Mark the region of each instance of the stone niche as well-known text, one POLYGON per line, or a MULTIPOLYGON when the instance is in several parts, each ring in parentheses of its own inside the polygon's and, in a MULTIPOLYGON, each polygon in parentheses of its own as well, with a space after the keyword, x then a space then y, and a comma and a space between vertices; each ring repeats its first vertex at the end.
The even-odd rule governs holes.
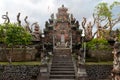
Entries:
POLYGON ((30 61, 35 60, 35 57, 37 50, 33 48, 30 48, 26 49, 26 51, 22 48, 15 48, 12 54, 12 51, 10 49, 6 50, 7 54, 7 55, 6 57, 6 54, 1 51, 0 54, 0 61, 9 61, 7 60, 7 56, 8 56, 9 56, 10 53, 12 55, 11 59, 12 57, 12 61, 30 61))

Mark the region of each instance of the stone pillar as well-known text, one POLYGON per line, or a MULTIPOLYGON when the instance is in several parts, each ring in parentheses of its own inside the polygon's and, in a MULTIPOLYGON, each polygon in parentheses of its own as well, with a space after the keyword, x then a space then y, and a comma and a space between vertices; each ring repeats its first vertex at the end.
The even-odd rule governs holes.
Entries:
POLYGON ((112 76, 112 80, 120 80, 120 43, 118 42, 117 41, 114 45, 114 49, 112 53, 113 53, 114 56, 113 67, 111 75, 112 76))
POLYGON ((87 74, 86 70, 85 65, 78 64, 79 66, 77 72, 78 80, 87 80, 87 74))
POLYGON ((78 57, 77 66, 77 74, 78 80, 86 80, 87 78, 87 74, 85 66, 85 62, 84 58, 85 60, 84 56, 86 55, 83 54, 83 50, 80 49, 78 53, 78 57))

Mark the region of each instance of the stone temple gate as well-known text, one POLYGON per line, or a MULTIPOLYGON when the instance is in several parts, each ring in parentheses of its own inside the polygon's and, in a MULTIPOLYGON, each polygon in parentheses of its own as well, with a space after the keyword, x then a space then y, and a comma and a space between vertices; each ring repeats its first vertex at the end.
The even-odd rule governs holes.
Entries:
MULTIPOLYGON (((77 76, 76 73, 80 73, 80 68, 78 71, 77 66, 75 70, 74 64, 76 67, 76 65, 73 60, 72 56, 72 52, 75 51, 79 54, 80 47, 81 47, 82 40, 81 33, 82 35, 82 31, 83 30, 79 29, 79 22, 74 18, 73 14, 68 13, 68 9, 63 5, 59 8, 58 7, 58 12, 57 12, 55 17, 54 14, 51 14, 51 18, 48 20, 50 21, 46 21, 44 32, 45 37, 44 38, 44 44, 45 48, 48 52, 50 52, 48 51, 53 52, 52 63, 51 61, 50 77, 49 75, 50 80, 75 80, 76 76, 77 76)), ((85 70, 83 69, 81 69, 82 71, 81 72, 85 72, 85 70)))
POLYGON ((72 49, 77 45, 81 43, 81 35, 82 31, 83 30, 79 29, 79 23, 73 16, 73 14, 69 14, 68 11, 68 9, 62 5, 62 7, 58 8, 58 13, 56 15, 56 19, 54 15, 55 14, 51 14, 51 19, 50 17, 49 21, 46 21, 44 32, 45 36, 45 44, 48 44, 48 42, 50 46, 50 43, 53 47, 54 48, 68 48, 72 49))

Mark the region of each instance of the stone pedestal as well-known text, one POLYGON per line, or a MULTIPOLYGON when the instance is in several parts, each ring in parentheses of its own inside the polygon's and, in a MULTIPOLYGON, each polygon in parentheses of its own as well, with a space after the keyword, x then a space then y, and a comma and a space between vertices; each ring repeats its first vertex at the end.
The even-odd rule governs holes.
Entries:
POLYGON ((77 73, 78 80, 87 80, 87 75, 86 70, 84 65, 80 65, 78 68, 77 73))
POLYGON ((40 72, 39 76, 37 80, 48 80, 49 78, 49 73, 48 66, 46 65, 42 65, 40 68, 40 72))

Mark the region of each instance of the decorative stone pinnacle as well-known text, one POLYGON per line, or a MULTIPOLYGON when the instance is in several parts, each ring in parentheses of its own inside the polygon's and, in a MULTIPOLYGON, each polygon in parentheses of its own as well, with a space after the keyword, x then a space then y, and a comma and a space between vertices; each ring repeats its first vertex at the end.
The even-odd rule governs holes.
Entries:
POLYGON ((63 3, 62 6, 63 7, 64 7, 63 3))

